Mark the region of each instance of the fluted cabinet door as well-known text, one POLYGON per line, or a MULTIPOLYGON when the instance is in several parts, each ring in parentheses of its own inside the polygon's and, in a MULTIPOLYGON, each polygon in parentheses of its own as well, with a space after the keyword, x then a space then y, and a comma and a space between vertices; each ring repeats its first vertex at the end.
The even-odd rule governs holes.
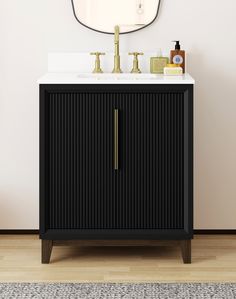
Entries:
POLYGON ((121 94, 115 103, 119 109, 119 114, 120 132, 119 136, 120 146, 120 168, 117 174, 116 182, 117 186, 117 193, 116 202, 118 209, 116 221, 118 227, 125 229, 184 229, 184 214, 185 202, 184 197, 189 195, 185 194, 184 185, 184 167, 188 160, 188 156, 184 154, 184 136, 185 132, 184 117, 185 104, 184 93, 147 93, 149 92, 137 93, 132 92, 121 94))
POLYGON ((46 105, 47 117, 46 146, 46 161, 48 169, 46 173, 46 206, 45 210, 47 214, 46 221, 47 229, 100 229, 109 228, 113 222, 114 207, 112 199, 115 192, 115 173, 113 169, 113 102, 108 94, 82 93, 60 93, 55 92, 48 94, 46 105))

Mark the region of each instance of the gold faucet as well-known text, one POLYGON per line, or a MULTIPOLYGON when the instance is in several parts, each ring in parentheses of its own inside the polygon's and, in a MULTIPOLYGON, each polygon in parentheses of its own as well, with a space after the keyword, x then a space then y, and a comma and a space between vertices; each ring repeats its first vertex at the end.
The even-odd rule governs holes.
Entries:
POLYGON ((120 68, 120 63, 119 46, 119 37, 120 29, 118 25, 113 29, 115 29, 114 36, 115 53, 114 58, 114 68, 112 72, 113 73, 122 73, 121 66, 120 68))
POLYGON ((89 54, 91 55, 95 55, 96 57, 95 63, 95 67, 93 71, 93 73, 103 73, 103 72, 100 65, 100 55, 105 55, 105 53, 99 52, 93 52, 89 54))
POLYGON ((129 53, 129 55, 133 55, 134 57, 133 63, 133 67, 131 71, 131 73, 141 73, 141 71, 139 67, 138 56, 140 55, 144 55, 144 53, 140 52, 132 52, 134 53, 129 53))

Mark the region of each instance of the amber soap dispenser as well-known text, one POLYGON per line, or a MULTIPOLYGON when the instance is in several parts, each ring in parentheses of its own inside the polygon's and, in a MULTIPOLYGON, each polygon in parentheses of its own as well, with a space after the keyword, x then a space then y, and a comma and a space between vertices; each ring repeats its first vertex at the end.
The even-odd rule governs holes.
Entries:
POLYGON ((176 64, 183 68, 183 73, 185 73, 185 51, 183 50, 181 50, 180 42, 178 41, 173 41, 176 43, 175 46, 175 50, 171 50, 170 55, 170 59, 172 64, 176 64))

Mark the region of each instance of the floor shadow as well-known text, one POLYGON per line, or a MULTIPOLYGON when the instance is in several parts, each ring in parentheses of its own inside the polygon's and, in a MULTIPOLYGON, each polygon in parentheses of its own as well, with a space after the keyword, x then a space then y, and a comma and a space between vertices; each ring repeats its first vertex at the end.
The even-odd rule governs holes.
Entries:
POLYGON ((55 263, 67 260, 69 261, 71 260, 75 261, 88 260, 94 259, 95 260, 103 260, 107 259, 116 261, 121 259, 121 260, 141 258, 146 260, 151 259, 155 259, 166 258, 168 259, 173 258, 178 259, 180 256, 180 248, 161 246, 152 247, 134 246, 98 246, 100 247, 94 246, 75 247, 63 246, 58 247, 54 247, 52 256, 51 263, 55 263))

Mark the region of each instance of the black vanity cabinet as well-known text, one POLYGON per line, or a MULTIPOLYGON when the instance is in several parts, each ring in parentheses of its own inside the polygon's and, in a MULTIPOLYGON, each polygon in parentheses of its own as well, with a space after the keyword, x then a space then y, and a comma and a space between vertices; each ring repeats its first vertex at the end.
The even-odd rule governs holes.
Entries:
POLYGON ((60 241, 77 240, 84 244, 85 240, 94 240, 95 244, 114 242, 131 245, 156 244, 165 240, 172 240, 181 245, 184 262, 191 263, 191 240, 193 236, 193 84, 142 84, 87 85, 77 84, 41 84, 40 89, 40 237, 42 241, 42 263, 48 263, 53 245, 60 241))

